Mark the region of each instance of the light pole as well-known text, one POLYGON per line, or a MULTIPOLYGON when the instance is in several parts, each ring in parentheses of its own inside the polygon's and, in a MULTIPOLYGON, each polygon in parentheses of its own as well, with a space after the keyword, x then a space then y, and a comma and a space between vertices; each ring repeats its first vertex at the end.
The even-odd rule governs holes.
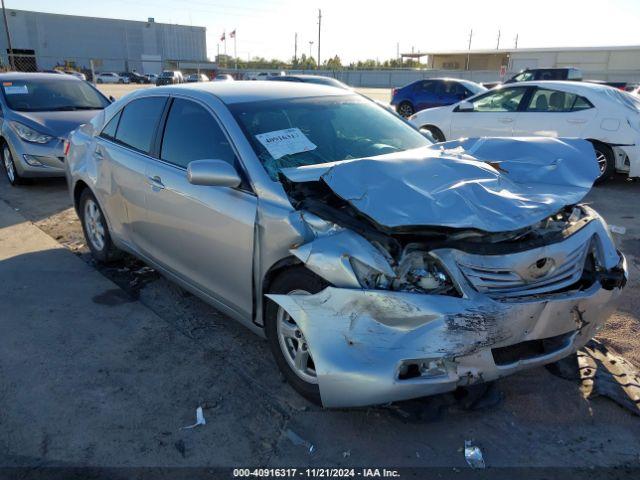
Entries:
POLYGON ((308 42, 309 44, 309 58, 312 58, 312 47, 314 43, 314 41, 310 41, 308 42))
POLYGON ((6 33, 8 48, 8 55, 9 65, 13 71, 15 69, 15 60, 13 55, 13 51, 12 47, 10 34, 8 24, 4 2, 3 0, 1 2, 3 14, 4 22, 6 33))

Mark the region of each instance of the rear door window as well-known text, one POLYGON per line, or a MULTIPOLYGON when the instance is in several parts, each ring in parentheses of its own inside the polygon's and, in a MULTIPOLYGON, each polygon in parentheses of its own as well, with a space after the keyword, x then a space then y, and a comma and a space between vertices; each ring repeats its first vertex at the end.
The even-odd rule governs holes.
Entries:
POLYGON ((548 89, 538 88, 532 96, 526 109, 527 112, 567 112, 587 109, 592 107, 589 101, 584 98, 572 93, 548 89))
POLYGON ((148 97, 132 101, 123 109, 117 129, 115 138, 117 142, 146 154, 151 153, 155 133, 167 100, 166 97, 148 97))

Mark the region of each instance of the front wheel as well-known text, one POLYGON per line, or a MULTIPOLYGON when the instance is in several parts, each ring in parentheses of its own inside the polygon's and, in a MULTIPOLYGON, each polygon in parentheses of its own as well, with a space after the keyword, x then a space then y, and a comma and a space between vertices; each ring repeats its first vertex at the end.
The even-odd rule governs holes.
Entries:
POLYGON ((103 213, 95 197, 88 188, 82 192, 79 204, 79 212, 84 235, 92 255, 96 260, 102 263, 107 263, 121 258, 121 252, 113 245, 107 223, 103 213))
MULTIPOLYGON (((305 337, 294 319, 281 307, 268 299, 265 312, 265 328, 270 348, 278 366, 288 382, 298 393, 315 404, 321 404, 320 395, 312 350, 305 337)), ((326 288, 329 284, 325 281, 302 266, 291 269, 278 276, 274 281, 270 289, 270 293, 293 295, 304 295, 315 294, 326 288)))
POLYGON ((421 130, 426 130, 431 133, 432 136, 436 143, 440 143, 445 141, 446 140, 444 135, 440 129, 434 126, 428 125, 426 126, 421 127, 421 130))
POLYGON ((101 79, 97 79, 97 83, 100 84, 104 83, 103 82, 103 80, 101 79))
POLYGON ((3 163, 5 170, 6 176, 9 182, 13 186, 15 186, 23 183, 23 179, 17 171, 12 155, 11 150, 6 142, 2 146, 2 157, 3 163))

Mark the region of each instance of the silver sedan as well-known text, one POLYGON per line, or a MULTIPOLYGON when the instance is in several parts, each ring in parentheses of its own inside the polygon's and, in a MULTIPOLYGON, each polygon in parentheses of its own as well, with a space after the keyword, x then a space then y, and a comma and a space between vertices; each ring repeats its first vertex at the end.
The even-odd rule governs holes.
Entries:
POLYGON ((29 177, 47 177, 64 176, 64 143, 70 132, 88 121, 111 102, 88 83, 70 75, 41 73, 0 73, 0 105, 2 112, 0 116, 0 146, 4 169, 10 184, 14 185, 29 177))
POLYGON ((583 140, 537 139, 470 139, 433 146, 420 132, 395 115, 358 94, 326 86, 276 82, 216 82, 138 91, 115 103, 72 135, 66 166, 71 195, 93 256, 104 263, 116 259, 123 250, 139 257, 188 290, 266 338, 280 369, 299 394, 328 407, 372 405, 449 391, 457 387, 496 379, 520 370, 553 362, 575 351, 594 335, 612 311, 627 278, 625 259, 616 249, 606 224, 595 211, 579 203, 598 176, 593 147, 583 140))

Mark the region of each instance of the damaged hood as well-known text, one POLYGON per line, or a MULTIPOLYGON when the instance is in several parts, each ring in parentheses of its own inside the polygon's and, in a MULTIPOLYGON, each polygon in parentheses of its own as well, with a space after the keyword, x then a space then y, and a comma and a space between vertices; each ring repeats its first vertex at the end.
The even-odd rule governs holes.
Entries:
POLYGON ((311 166, 283 169, 282 174, 292 183, 323 182, 332 192, 379 226, 389 229, 428 227, 471 228, 491 232, 502 232, 516 230, 530 226, 556 213, 565 206, 577 203, 587 194, 599 174, 594 149, 586 140, 545 138, 474 138, 434 145, 426 148, 370 158, 364 158, 311 166))

